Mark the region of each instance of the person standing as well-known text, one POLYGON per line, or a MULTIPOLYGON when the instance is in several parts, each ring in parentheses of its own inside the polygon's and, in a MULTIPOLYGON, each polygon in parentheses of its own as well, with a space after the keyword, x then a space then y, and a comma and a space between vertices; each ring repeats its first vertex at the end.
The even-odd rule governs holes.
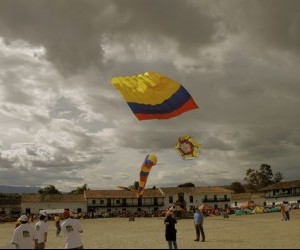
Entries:
POLYGON ((56 214, 54 218, 56 230, 56 236, 60 236, 59 235, 61 231, 61 223, 60 225, 61 221, 61 218, 59 214, 57 214, 57 216, 56 214))
POLYGON ((47 241, 48 228, 48 224, 45 222, 46 216, 44 215, 40 215, 39 217, 39 221, 35 224, 35 228, 37 232, 37 248, 35 249, 45 249, 45 244, 47 241))
POLYGON ((289 214, 290 210, 290 206, 288 204, 284 204, 285 208, 285 210, 286 220, 290 220, 290 212, 289 214))
POLYGON ((280 205, 280 210, 282 218, 282 221, 286 221, 287 220, 286 213, 286 208, 284 204, 282 202, 280 205))
POLYGON ((67 209, 63 213, 64 220, 65 219, 61 225, 61 231, 63 236, 65 236, 65 249, 83 249, 83 245, 81 239, 80 233, 84 232, 83 231, 81 226, 78 220, 76 219, 71 218, 70 213, 67 209))
POLYGON ((33 225, 29 224, 28 223, 28 218, 26 215, 22 215, 19 219, 21 223, 19 226, 15 228, 13 235, 12 241, 11 243, 18 249, 33 249, 37 247, 37 238, 36 231, 33 225))
POLYGON ((200 239, 200 235, 201 233, 202 242, 206 241, 205 240, 205 235, 203 226, 204 216, 201 210, 202 209, 197 208, 194 214, 194 224, 196 232, 196 239, 193 241, 199 241, 200 239))
POLYGON ((164 220, 164 224, 166 225, 165 230, 165 238, 168 243, 169 249, 177 249, 177 245, 176 238, 177 231, 175 227, 175 225, 177 222, 176 217, 175 219, 174 215, 172 211, 168 211, 167 210, 166 217, 164 220))

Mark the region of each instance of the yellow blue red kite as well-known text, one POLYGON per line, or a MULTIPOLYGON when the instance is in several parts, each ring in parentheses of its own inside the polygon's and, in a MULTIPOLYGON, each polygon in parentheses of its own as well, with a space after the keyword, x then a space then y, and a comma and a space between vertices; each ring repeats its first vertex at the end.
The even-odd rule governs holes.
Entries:
POLYGON ((111 81, 112 85, 121 93, 132 111, 134 113, 138 120, 161 119, 168 119, 179 115, 190 110, 199 108, 187 90, 180 84, 166 76, 159 73, 151 72, 146 72, 146 73, 133 76, 127 76, 113 77, 111 81))

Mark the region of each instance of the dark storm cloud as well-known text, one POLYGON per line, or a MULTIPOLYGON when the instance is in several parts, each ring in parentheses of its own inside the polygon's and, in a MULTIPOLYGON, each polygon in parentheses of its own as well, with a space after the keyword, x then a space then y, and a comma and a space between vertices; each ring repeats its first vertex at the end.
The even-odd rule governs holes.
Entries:
POLYGON ((0 4, 0 33, 8 42, 18 39, 22 39, 36 46, 44 46, 46 50, 46 57, 55 64, 58 69, 65 73, 78 72, 92 66, 99 67, 104 53, 101 44, 104 33, 123 42, 123 45, 140 37, 151 42, 167 37, 178 42, 178 46, 182 53, 192 52, 199 47, 212 42, 218 31, 218 20, 209 15, 204 9, 198 10, 188 1, 173 0, 172 2, 164 0, 144 1, 129 0, 117 1, 75 0, 71 1, 65 0, 2 0, 0 4))
POLYGON ((300 30, 299 26, 300 20, 299 12, 300 6, 300 2, 297 0, 281 1, 283 0, 266 0, 262 1, 258 0, 248 1, 242 1, 234 0, 232 1, 220 1, 220 3, 223 7, 222 10, 226 13, 228 22, 226 27, 230 27, 232 31, 240 33, 241 32, 247 33, 250 41, 255 41, 261 43, 265 49, 272 49, 272 48, 300 53, 300 30))

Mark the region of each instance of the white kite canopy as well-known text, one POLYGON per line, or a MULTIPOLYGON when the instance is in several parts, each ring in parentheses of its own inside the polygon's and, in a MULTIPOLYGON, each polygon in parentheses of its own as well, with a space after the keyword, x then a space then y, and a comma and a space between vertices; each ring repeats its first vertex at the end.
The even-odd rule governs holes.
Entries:
POLYGON ((41 210, 40 209, 39 214, 47 215, 52 214, 61 214, 63 213, 65 209, 46 209, 45 210, 41 210))

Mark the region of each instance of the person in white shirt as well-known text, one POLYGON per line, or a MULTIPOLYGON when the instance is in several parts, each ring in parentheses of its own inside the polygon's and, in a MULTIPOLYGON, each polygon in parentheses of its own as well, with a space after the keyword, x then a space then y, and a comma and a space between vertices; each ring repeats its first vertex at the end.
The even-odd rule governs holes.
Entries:
POLYGON ((37 249, 45 249, 45 244, 47 240, 48 229, 48 225, 45 221, 46 217, 45 215, 40 215, 39 220, 35 225, 35 228, 37 232, 37 249))
POLYGON ((22 215, 19 219, 21 221, 21 225, 16 228, 15 228, 12 240, 12 244, 14 244, 15 245, 17 249, 34 249, 37 245, 36 235, 36 231, 33 225, 29 224, 28 223, 28 218, 26 215, 22 215))
POLYGON ((76 219, 71 218, 70 213, 67 209, 63 213, 64 220, 65 219, 61 225, 61 231, 63 236, 65 236, 65 249, 83 249, 83 245, 81 239, 80 233, 84 232, 83 231, 81 226, 78 220, 76 219))

